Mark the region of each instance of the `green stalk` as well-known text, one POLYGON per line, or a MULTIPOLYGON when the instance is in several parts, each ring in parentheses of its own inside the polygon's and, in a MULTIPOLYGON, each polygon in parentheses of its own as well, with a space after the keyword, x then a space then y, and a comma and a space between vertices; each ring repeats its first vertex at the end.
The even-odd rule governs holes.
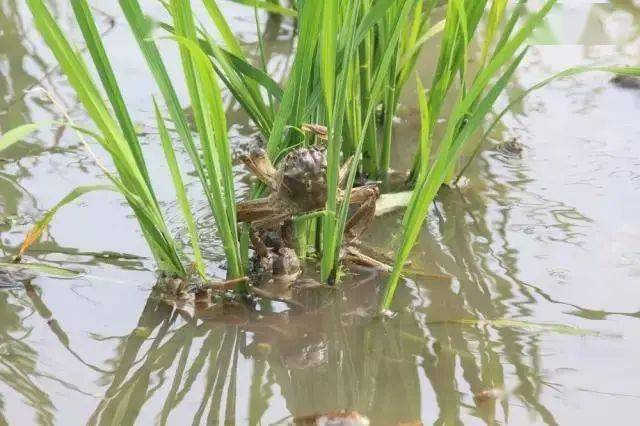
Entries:
MULTIPOLYGON (((364 39, 359 48, 360 62, 360 122, 364 122, 366 112, 365 108, 370 102, 373 60, 373 39, 371 34, 367 34, 364 39)), ((368 126, 363 130, 366 134, 364 151, 363 166, 364 171, 370 176, 376 176, 378 173, 378 167, 379 159, 377 133, 375 120, 370 120, 368 126)), ((371 0, 363 0, 361 13, 365 14, 366 8, 370 7, 371 0)))
MULTIPOLYGON (((126 138, 105 102, 86 65, 71 44, 42 0, 28 0, 27 4, 34 18, 35 25, 49 46, 88 114, 95 124, 99 132, 96 139, 110 155, 118 174, 117 178, 105 170, 105 174, 123 194, 126 198, 140 224, 144 236, 160 268, 183 277, 187 274, 181 262, 178 249, 168 230, 152 189, 139 163, 143 160, 139 156, 139 142, 129 133, 130 140, 126 138), (132 147, 135 142, 138 147, 132 147)), ((107 58, 100 53, 101 44, 89 27, 88 18, 83 12, 87 6, 78 0, 74 9, 78 14, 78 20, 84 28, 82 33, 87 39, 87 44, 98 65, 103 65, 107 58)), ((127 113, 115 92, 110 95, 115 101, 113 106, 121 120, 126 120, 127 113)), ((112 89, 111 85, 116 85, 109 68, 104 68, 102 74, 107 90, 112 89)))
POLYGON ((161 143, 170 172, 178 201, 186 222, 191 241, 191 245, 194 253, 196 267, 201 277, 206 278, 206 273, 205 266, 202 258, 195 220, 189 204, 184 183, 179 168, 178 164, 168 131, 157 104, 154 98, 153 102, 161 143))
POLYGON ((212 65, 198 43, 196 35, 196 30, 190 6, 190 0, 172 0, 171 4, 176 26, 176 33, 184 36, 176 35, 175 38, 179 43, 184 72, 189 90, 194 117, 200 138, 208 182, 208 187, 212 195, 212 209, 222 240, 229 267, 229 275, 233 278, 241 276, 244 270, 240 251, 236 220, 235 197, 232 166, 226 128, 226 119, 223 107, 221 94, 216 79, 216 75, 212 65))
MULTIPOLYGON (((410 205, 405 214, 401 244, 396 256, 394 268, 388 281, 384 296, 381 302, 381 309, 388 309, 392 302, 403 268, 411 250, 416 241, 428 208, 462 149, 481 125, 483 120, 490 111, 498 96, 504 89, 526 53, 526 48, 512 61, 506 70, 495 83, 488 85, 491 81, 510 60, 534 29, 539 24, 557 1, 549 0, 539 11, 528 20, 514 36, 504 42, 492 57, 484 68, 480 69, 472 85, 456 103, 448 121, 447 129, 437 153, 435 162, 426 175, 422 173, 425 169, 421 168, 421 179, 417 184, 410 205), (490 88, 485 96, 483 93, 488 86, 490 88)), ((434 122, 433 117, 423 116, 423 120, 431 118, 430 123, 434 122)))
POLYGON ((215 72, 206 55, 194 41, 179 37, 175 38, 180 44, 188 49, 194 61, 194 74, 201 104, 203 123, 201 136, 203 147, 203 152, 206 159, 209 181, 209 187, 212 193, 212 210, 220 233, 228 264, 228 273, 231 278, 236 278, 243 275, 242 257, 240 251, 236 220, 235 199, 232 166, 227 135, 226 122, 220 91, 217 85, 215 72))
MULTIPOLYGON (((356 5, 346 11, 347 14, 343 22, 343 28, 351 29, 348 34, 345 50, 342 59, 342 68, 338 75, 335 93, 328 94, 332 102, 329 124, 327 158, 327 181, 328 193, 326 209, 328 216, 323 222, 323 249, 321 267, 321 280, 327 282, 334 279, 337 271, 337 265, 336 258, 339 251, 336 242, 337 224, 335 218, 337 207, 338 173, 340 166, 340 158, 342 139, 342 129, 344 121, 345 105, 344 99, 347 92, 347 87, 349 68, 349 64, 353 59, 355 53, 357 32, 355 30, 359 0, 355 0, 356 5)), ((338 19, 338 16, 325 17, 325 21, 338 19)), ((358 162, 360 157, 356 156, 354 163, 358 162)), ((335 74, 335 67, 331 72, 335 74)), ((337 13, 334 8, 333 13, 337 13)))
POLYGON ((115 115, 132 152, 135 158, 136 163, 149 187, 151 183, 132 119, 129 114, 117 82, 110 62, 107 56, 102 42, 91 10, 86 0, 71 0, 72 5, 76 19, 81 30, 88 49, 111 104, 115 115))
MULTIPOLYGON (((336 215, 335 224, 331 216, 335 213, 329 209, 329 200, 327 204, 327 209, 330 220, 324 221, 333 224, 329 232, 325 232, 323 239, 324 248, 321 269, 321 278, 327 280, 335 278, 339 264, 338 254, 347 220, 348 215, 351 190, 353 186, 358 168, 358 164, 362 154, 366 133, 362 132, 362 135, 356 146, 353 162, 350 168, 344 192, 345 196, 336 215)), ((371 91, 372 95, 369 103, 363 124, 363 128, 367 128, 374 115, 377 102, 381 95, 397 46, 402 25, 416 0, 401 0, 399 5, 400 11, 390 26, 388 42, 379 62, 379 66, 374 77, 371 91)), ((358 29, 357 34, 361 34, 364 28, 372 24, 365 16, 358 29)), ((331 163, 329 163, 328 176, 331 171, 331 163)), ((341 96, 336 96, 336 99, 341 99, 341 96)), ((349 55, 354 55, 352 50, 349 55)), ((347 61, 351 56, 346 56, 347 61)), ((362 38, 356 36, 356 40, 362 38)), ((335 173, 337 174, 337 167, 335 173)))
MULTIPOLYGON (((265 54, 264 43, 259 17, 258 10, 258 4, 257 0, 256 0, 254 6, 254 17, 255 21, 258 40, 260 57, 261 61, 261 67, 265 74, 267 73, 267 63, 265 54)), ((273 114, 274 109, 273 100, 273 96, 269 92, 269 104, 270 110, 273 114)))
POLYGON ((398 57, 392 59, 392 62, 389 70, 388 79, 388 84, 387 89, 385 92, 383 133, 381 163, 379 169, 379 174, 382 176, 386 176, 390 168, 391 156, 391 148, 393 128, 393 121, 395 114, 397 105, 397 101, 396 82, 397 84, 396 71, 398 57))

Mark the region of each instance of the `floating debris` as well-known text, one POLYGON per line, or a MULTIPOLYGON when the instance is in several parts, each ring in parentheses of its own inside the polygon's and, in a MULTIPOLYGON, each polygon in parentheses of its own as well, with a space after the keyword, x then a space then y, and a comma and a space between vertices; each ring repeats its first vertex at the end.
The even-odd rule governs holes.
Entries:
POLYGON ((403 209, 407 207, 411 199, 412 191, 402 191, 404 192, 389 193, 381 194, 376 203, 376 207, 375 216, 382 216, 395 211, 403 209))

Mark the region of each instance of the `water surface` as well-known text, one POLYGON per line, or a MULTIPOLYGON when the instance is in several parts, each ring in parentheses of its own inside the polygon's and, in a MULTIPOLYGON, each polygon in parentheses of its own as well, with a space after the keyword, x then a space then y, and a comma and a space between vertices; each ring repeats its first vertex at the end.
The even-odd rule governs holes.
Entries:
MULTIPOLYGON (((370 317, 385 277, 364 269, 348 277, 342 291, 318 295, 311 310, 297 314, 278 304, 261 303, 258 313, 237 312, 196 322, 160 301, 153 292, 155 269, 131 212, 116 193, 91 194, 60 212, 28 259, 85 271, 85 277, 69 280, 34 275, 18 288, 0 288, 0 424, 167 424, 273 424, 339 410, 356 410, 378 425, 411 424, 633 424, 640 399, 640 202, 640 92, 613 86, 608 75, 595 73, 559 81, 532 95, 496 130, 468 172, 469 184, 465 190, 443 190, 432 208, 412 257, 412 268, 422 272, 401 284, 393 306, 395 318, 382 322, 370 317), (525 148, 520 157, 505 155, 496 145, 515 136, 525 148)), ((103 182, 99 168, 70 131, 46 131, 0 155, 0 232, 2 257, 12 257, 29 225, 76 185, 103 182)), ((631 0, 597 4, 567 2, 534 37, 535 43, 502 105, 522 89, 565 67, 588 63, 637 65, 640 49, 640 12, 631 0)), ((71 91, 33 27, 23 1, 0 1, 0 128, 7 129, 26 122, 61 118, 60 112, 39 93, 23 93, 41 84, 56 95, 78 121, 86 120, 71 91)), ((92 2, 106 13, 97 15, 130 109, 145 136, 145 149, 157 189, 177 236, 186 239, 155 132, 150 94, 157 92, 115 3, 92 2)), ((288 68, 293 41, 292 23, 263 17, 270 71, 279 77, 288 68)), ((417 136, 416 98, 408 87, 394 133, 396 168, 406 167, 417 136)), ((196 184, 190 194, 196 204, 211 273, 222 275, 222 253, 196 184)), ((366 238, 367 244, 386 253, 398 244, 400 211, 377 218, 366 238)), ((224 2, 224 10, 251 53, 257 49, 252 10, 224 2)), ((256 131, 229 97, 229 126, 236 154, 252 143, 256 131)), ((77 41, 68 2, 54 1, 58 19, 77 41)), ((174 72, 180 65, 175 50, 168 42, 161 44, 174 72)), ((238 164, 238 189, 247 191, 246 171, 238 164)), ((162 9, 157 2, 144 1, 144 7, 161 17, 162 9)), ((427 81, 430 59, 425 54, 421 73, 427 81)), ((0 283, 12 281, 4 274, 0 283)))

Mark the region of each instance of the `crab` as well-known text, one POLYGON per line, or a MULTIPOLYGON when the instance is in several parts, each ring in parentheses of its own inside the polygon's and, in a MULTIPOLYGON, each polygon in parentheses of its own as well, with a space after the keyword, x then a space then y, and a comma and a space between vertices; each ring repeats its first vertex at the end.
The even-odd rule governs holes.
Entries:
MULTIPOLYGON (((282 275, 290 277, 297 277, 301 271, 300 263, 293 249, 293 217, 322 210, 325 206, 328 194, 326 173, 327 167, 326 148, 323 144, 291 150, 280 163, 278 168, 274 167, 264 150, 256 149, 241 158, 256 177, 265 184, 270 191, 269 195, 265 197, 238 203, 237 208, 238 222, 251 223, 250 232, 251 241, 258 260, 253 263, 259 266, 258 273, 271 273, 275 276, 282 275)), ((356 240, 371 222, 375 213, 376 200, 379 196, 379 190, 375 183, 351 189, 350 203, 358 206, 357 210, 350 217, 345 227, 346 245, 356 240)), ((339 187, 343 185, 351 163, 349 159, 339 171, 339 187)), ((344 200, 344 191, 338 188, 338 201, 344 200)))

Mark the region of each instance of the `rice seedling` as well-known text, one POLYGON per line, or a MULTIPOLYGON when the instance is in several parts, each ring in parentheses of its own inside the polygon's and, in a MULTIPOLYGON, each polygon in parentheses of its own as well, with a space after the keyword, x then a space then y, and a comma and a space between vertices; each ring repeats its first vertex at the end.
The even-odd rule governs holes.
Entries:
MULTIPOLYGON (((466 82, 468 78, 466 66, 468 46, 482 11, 464 10, 457 1, 449 3, 440 59, 433 86, 427 97, 422 89, 419 95, 422 113, 422 138, 418 156, 417 167, 414 171, 416 185, 403 219, 403 227, 400 246, 396 256, 394 268, 388 281, 384 296, 381 302, 381 308, 386 310, 390 307, 403 267, 416 240, 429 206, 441 186, 453 173, 458 157, 473 135, 481 126, 486 116, 491 110, 496 100, 511 79, 527 50, 523 45, 533 30, 552 8, 557 0, 548 0, 538 12, 527 18, 518 30, 514 32, 514 28, 520 16, 520 8, 516 7, 491 53, 488 47, 483 50, 482 66, 473 77, 467 88, 466 82), (448 118, 446 130, 435 154, 433 163, 429 165, 432 131, 435 120, 439 115, 445 96, 458 72, 463 88, 448 118)), ((502 5, 496 6, 497 0, 492 5, 492 11, 498 10, 504 13, 502 5)), ((485 40, 485 45, 490 46, 491 40, 485 40)))
MULTIPOLYGON (((310 142, 302 132, 296 131, 306 122, 326 123, 328 129, 327 212, 322 222, 321 238, 316 238, 316 233, 311 233, 309 238, 321 251, 323 280, 330 280, 337 272, 339 248, 347 219, 349 196, 339 206, 337 192, 337 173, 346 157, 355 156, 344 193, 350 193, 357 172, 361 170, 374 177, 380 174, 379 145, 374 115, 378 106, 386 97, 391 109, 395 110, 399 90, 404 83, 424 42, 436 32, 426 23, 434 2, 428 2, 424 10, 421 2, 410 0, 398 2, 386 1, 362 1, 299 2, 297 9, 299 30, 298 46, 290 73, 280 95, 266 86, 274 86, 264 78, 260 79, 261 85, 279 102, 270 132, 266 133, 263 126, 257 124, 268 140, 267 151, 272 160, 276 160, 291 147, 310 142), (359 160, 363 156, 362 167, 359 160)), ((246 96, 249 86, 242 90, 236 83, 239 66, 248 67, 243 59, 234 63, 234 67, 221 69, 222 79, 236 98, 256 123, 263 121, 246 96)), ((220 34, 229 34, 228 25, 215 9, 212 16, 220 34)), ((211 52, 217 48, 211 37, 204 35, 211 52)), ((227 49, 235 48, 232 38, 223 36, 227 49)), ((214 55, 215 63, 224 55, 214 55)), ((390 144, 390 129, 385 140, 390 144)), ((306 229, 320 229, 313 224, 306 229)), ((261 193, 259 189, 253 192, 255 197, 261 193)), ((389 154, 388 147, 382 151, 389 154)), ((392 122, 387 121, 389 130, 392 122)))
MULTIPOLYGON (((508 10, 506 0, 452 0, 445 4, 445 20, 433 22, 436 0, 361 0, 313 2, 296 2, 291 10, 274 2, 237 2, 253 7, 259 34, 258 8, 297 19, 298 39, 291 69, 282 86, 267 74, 265 53, 259 33, 260 66, 252 65, 215 0, 201 0, 217 32, 216 38, 196 19, 190 1, 172 0, 164 3, 172 22, 159 24, 167 36, 177 42, 194 121, 194 137, 152 34, 154 23, 144 15, 138 0, 118 1, 159 89, 162 102, 191 161, 221 235, 231 278, 242 276, 246 262, 246 238, 241 237, 236 226, 236 212, 230 152, 219 81, 225 85, 266 139, 266 152, 275 163, 294 147, 312 144, 315 138, 304 132, 304 122, 327 125, 327 200, 324 212, 295 219, 302 254, 313 244, 321 259, 321 276, 324 281, 335 281, 340 266, 340 249, 349 215, 350 193, 359 172, 373 178, 384 177, 390 167, 394 117, 401 91, 411 75, 425 42, 442 31, 441 48, 428 95, 418 81, 422 128, 411 178, 415 185, 403 222, 402 242, 382 305, 388 308, 401 273, 429 205, 441 185, 455 175, 458 157, 483 122, 524 56, 526 39, 556 2, 548 0, 539 11, 520 23, 524 3, 519 1, 505 21, 508 10), (443 106, 450 99, 455 99, 443 138, 435 144, 433 140, 435 125, 445 114, 443 106), (468 61, 477 44, 479 23, 485 17, 487 22, 475 73, 470 72, 468 61), (350 165, 344 189, 338 188, 338 172, 348 160, 350 165), (378 111, 383 111, 381 124, 376 120, 378 111)), ((72 1, 74 12, 110 104, 105 103, 84 64, 48 12, 43 0, 28 0, 37 25, 54 52, 99 131, 91 134, 110 153, 118 175, 106 174, 128 200, 161 267, 184 277, 183 257, 168 232, 147 172, 143 153, 86 0, 72 1)), ((161 142, 183 216, 187 224, 196 265, 201 275, 206 274, 194 221, 171 140, 158 105, 154 104, 161 142)), ((251 195, 257 198, 264 188, 257 184, 251 195)))
MULTIPOLYGON (((309 237, 321 254, 323 280, 333 279, 337 273, 339 249, 348 215, 349 197, 338 204, 337 175, 343 161, 352 155, 355 160, 344 191, 348 195, 359 171, 372 177, 383 176, 389 168, 392 121, 398 102, 398 95, 415 65, 422 46, 430 38, 444 28, 441 22, 431 26, 430 19, 436 1, 405 0, 401 2, 361 0, 339 2, 334 0, 325 2, 299 2, 296 9, 299 28, 298 48, 285 86, 280 90, 273 90, 276 84, 263 74, 253 79, 241 78, 242 70, 252 69, 230 32, 228 24, 214 3, 204 2, 224 42, 223 52, 203 28, 200 33, 223 81, 268 140, 267 151, 272 160, 276 160, 291 147, 311 142, 299 130, 304 122, 327 124, 327 185, 329 189, 326 210, 321 227, 316 224, 306 225, 309 237), (265 116, 257 106, 266 97, 252 96, 252 82, 257 82, 278 105, 271 127, 262 124, 265 116), (380 105, 384 105, 386 113, 382 133, 378 132, 375 115, 380 105), (224 65, 225 51, 233 52, 234 61, 228 66, 224 65)), ((306 252, 307 238, 301 238, 302 252, 306 252)), ((252 194, 257 197, 262 191, 260 186, 252 194)))
MULTIPOLYGON (((180 259, 178 249, 166 226, 155 195, 150 185, 143 158, 140 154, 139 144, 123 103, 117 101, 122 98, 113 83, 111 68, 108 63, 102 63, 99 72, 111 96, 111 101, 115 103, 114 110, 120 111, 117 120, 112 116, 84 62, 68 40, 44 3, 40 0, 31 0, 26 3, 32 12, 36 26, 48 44, 88 113, 94 122, 100 133, 96 138, 112 157, 118 176, 109 173, 105 174, 123 194, 134 211, 147 241, 156 260, 161 268, 178 275, 185 275, 185 269, 180 259)), ((99 59, 106 59, 99 38, 92 38, 93 44, 88 43, 92 55, 99 59)), ((84 2, 74 2, 75 10, 90 13, 84 2)), ((95 32, 95 26, 83 26, 85 32, 95 32)))
POLYGON ((23 140, 31 134, 43 127, 48 123, 29 123, 14 128, 10 130, 3 134, 0 134, 0 152, 19 142, 23 140))
MULTIPOLYGON (((321 274, 323 280, 331 280, 335 278, 339 264, 339 249, 341 245, 349 209, 349 195, 353 187, 367 132, 360 132, 359 138, 354 147, 353 158, 346 184, 344 201, 337 207, 337 175, 340 165, 341 136, 345 104, 342 100, 346 90, 350 70, 345 66, 338 75, 335 93, 330 93, 331 97, 327 103, 328 106, 335 99, 336 103, 333 114, 329 115, 328 159, 327 180, 329 191, 326 209, 328 214, 323 223, 323 244, 321 274)), ((343 28, 351 28, 342 56, 342 63, 347 64, 354 60, 354 55, 357 45, 376 22, 383 18, 388 8, 401 6, 389 28, 389 40, 382 54, 370 88, 370 99, 366 106, 362 128, 366 129, 372 120, 392 63, 404 22, 415 2, 408 0, 378 8, 383 2, 376 3, 362 19, 359 25, 355 25, 356 8, 351 9, 352 21, 344 21, 343 28)), ((328 49, 323 45, 323 52, 328 49)), ((346 16, 349 17, 348 10, 346 16)))
MULTIPOLYGON (((105 175, 125 197, 135 214, 151 250, 161 270, 182 277, 187 275, 182 253, 168 229, 148 174, 141 146, 86 0, 73 0, 72 5, 75 16, 109 102, 105 102, 101 92, 83 60, 68 40, 42 0, 27 1, 36 26, 49 46, 96 127, 97 132, 89 132, 74 125, 82 139, 83 133, 92 136, 109 154, 117 173, 112 173, 104 169, 105 175)), ((196 29, 188 2, 170 2, 170 7, 175 20, 176 38, 179 43, 185 78, 188 86, 197 127, 200 146, 196 145, 179 101, 154 40, 150 38, 151 23, 144 15, 137 1, 121 1, 120 5, 153 75, 177 132, 190 158, 217 223, 228 263, 228 275, 233 278, 242 275, 243 271, 235 222, 235 198, 224 110, 214 68, 196 42, 196 29)), ((171 140, 160 114, 158 105, 154 105, 160 131, 160 137, 180 206, 187 224, 198 272, 204 276, 205 268, 200 252, 197 233, 171 140)))

